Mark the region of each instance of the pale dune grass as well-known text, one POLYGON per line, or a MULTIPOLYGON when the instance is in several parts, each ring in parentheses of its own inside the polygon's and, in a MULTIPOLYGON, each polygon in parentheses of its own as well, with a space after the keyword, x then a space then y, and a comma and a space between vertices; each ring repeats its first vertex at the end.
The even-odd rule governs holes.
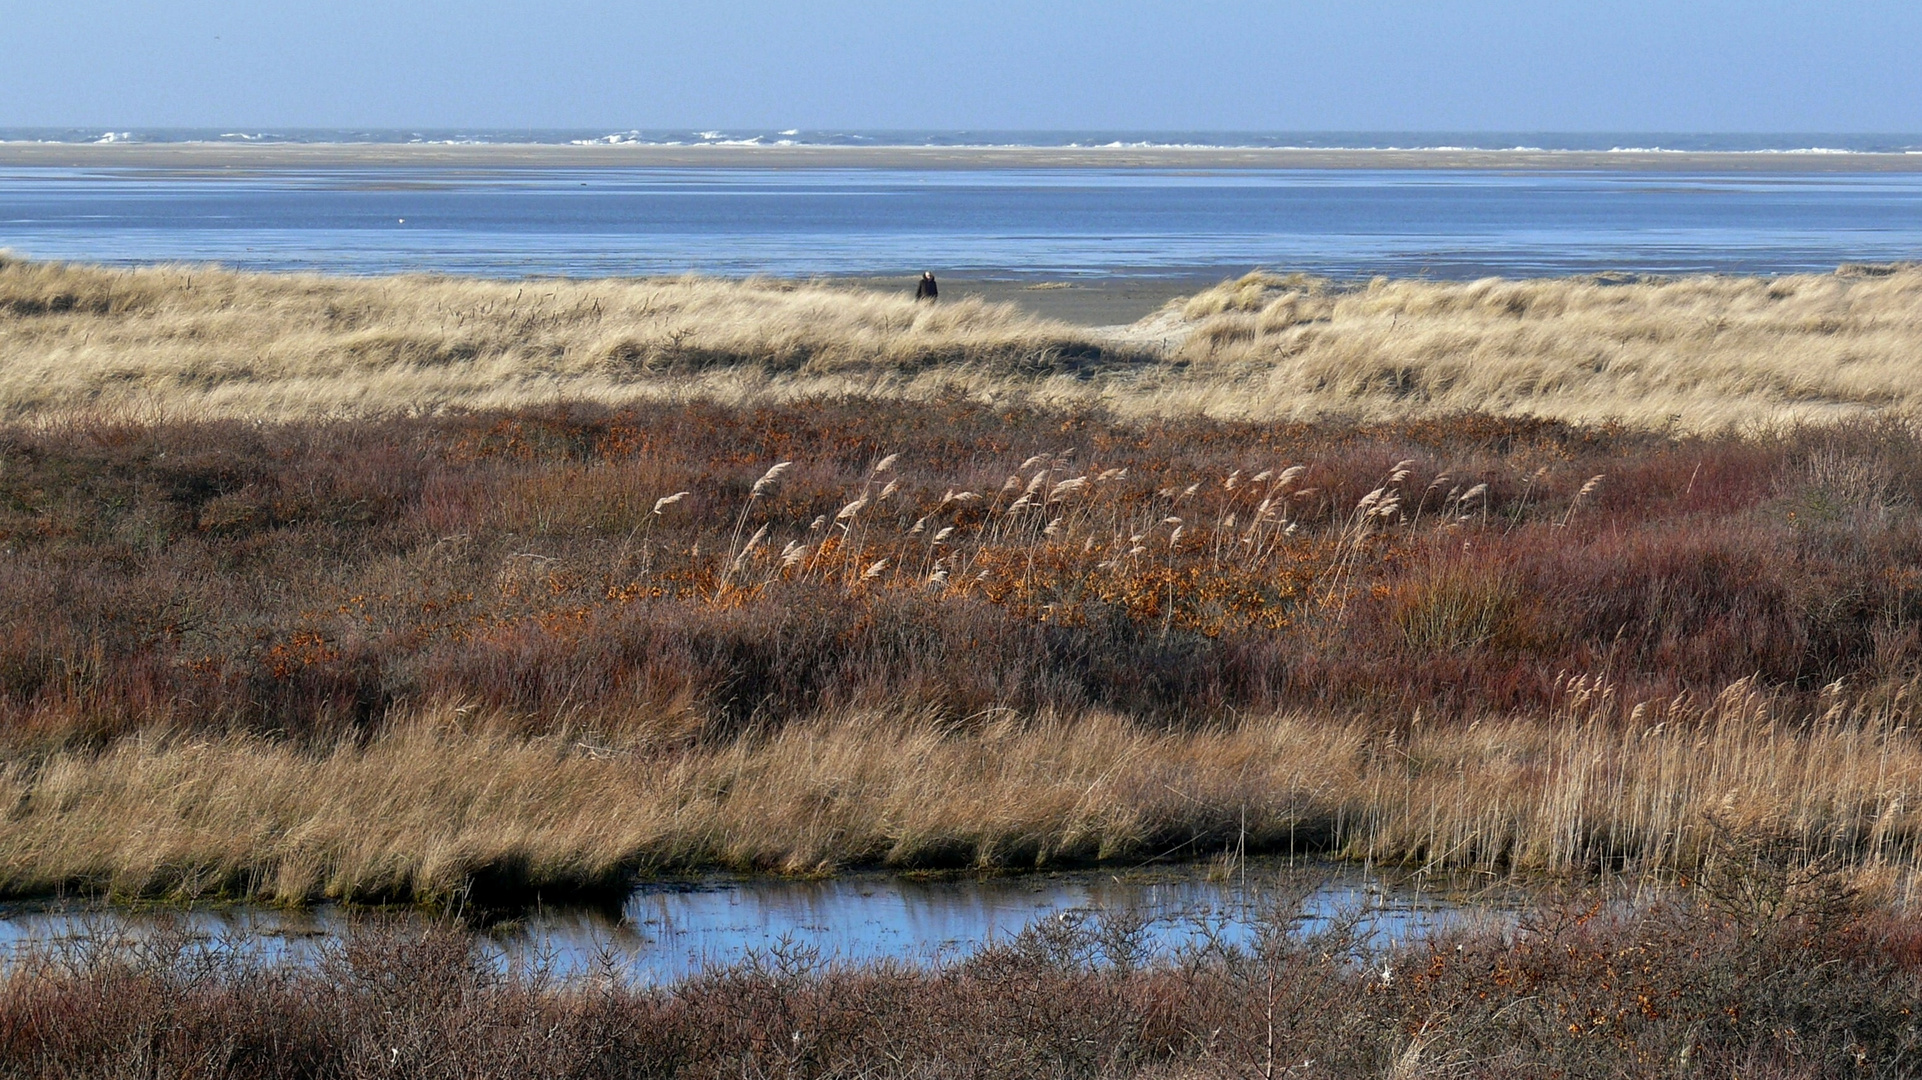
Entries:
POLYGON ((1339 289, 1315 278, 1254 274, 1198 295, 1164 316, 1192 329, 1175 356, 1191 366, 1186 384, 1166 387, 1160 407, 1259 418, 1346 409, 1364 418, 1440 409, 1710 427, 1732 423, 1822 420, 1880 410, 1914 411, 1922 396, 1922 267, 1851 268, 1835 274, 1758 278, 1708 276, 1623 283, 1597 278, 1480 281, 1458 284, 1379 280, 1363 289, 1339 289))
POLYGON ((1883 409, 1911 412, 1918 403, 1917 371, 1922 352, 1922 268, 1846 267, 1837 274, 1767 278, 1715 277, 1625 282, 1590 279, 1467 282, 1376 281, 1364 288, 1340 288, 1316 279, 1257 274, 1213 288, 1163 315, 1191 329, 1175 357, 1192 365, 1191 385, 1166 388, 1161 407, 1257 418, 1344 409, 1365 418, 1441 409, 1707 428, 1734 423, 1817 421, 1883 409))
POLYGON ((1196 415, 1238 419, 1392 418, 1466 411, 1697 428, 1819 420, 1886 411, 1914 413, 1922 401, 1922 269, 1773 278, 1698 277, 1622 284, 1587 278, 1449 283, 1398 281, 1345 289, 1317 279, 1258 274, 1220 285, 1125 330, 1097 330, 1038 320, 1011 306, 970 301, 932 306, 895 295, 792 282, 679 279, 502 282, 416 276, 367 279, 244 274, 184 266, 126 270, 0 260, 0 415, 21 418, 90 411, 151 416, 285 418, 589 401, 703 398, 744 405, 836 394, 911 400, 950 395, 1054 407, 1103 407, 1122 417, 1196 415))
POLYGON ((1313 850, 1431 870, 1692 872, 1713 856, 1717 835, 1763 836, 1791 844, 1808 859, 1836 856, 1885 881, 1907 880, 1922 861, 1922 748, 1908 686, 1848 700, 1832 689, 1817 715, 1788 716, 1779 699, 1737 683, 1711 702, 1655 702, 1625 714, 1606 689, 1578 681, 1554 714, 1430 728, 1320 716, 1273 716, 1200 731, 1158 733, 1110 716, 992 721, 964 729, 912 715, 856 714, 794 723, 775 735, 704 749, 676 743, 670 725, 617 742, 580 733, 530 738, 451 708, 425 711, 366 743, 317 754, 261 738, 149 738, 10 766, 0 793, 15 810, 0 824, 0 885, 15 895, 71 886, 177 899, 228 894, 299 903, 326 897, 456 899, 467 882, 507 868, 552 897, 641 871, 724 866, 811 874, 857 864, 1019 866, 1200 856, 1233 850, 1313 850))
POLYGON ((687 394, 771 399, 825 392, 913 393, 959 380, 1021 379, 1078 366, 1103 355, 1103 348, 1069 327, 1031 318, 1012 306, 967 302, 916 305, 912 297, 765 280, 676 279, 500 282, 419 276, 368 279, 242 274, 186 266, 120 270, 0 259, 0 415, 20 417, 87 409, 175 416, 303 417, 462 407, 513 407, 564 400, 611 402, 687 394))

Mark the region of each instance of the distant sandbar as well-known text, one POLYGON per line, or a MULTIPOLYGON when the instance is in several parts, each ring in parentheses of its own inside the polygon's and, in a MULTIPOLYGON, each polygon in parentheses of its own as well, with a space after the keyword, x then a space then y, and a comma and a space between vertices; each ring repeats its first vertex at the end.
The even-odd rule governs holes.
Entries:
POLYGON ((391 166, 478 168, 565 167, 875 168, 956 170, 1022 168, 1505 170, 1558 171, 1577 170, 1734 173, 1809 173, 1922 172, 1922 153, 1459 150, 1346 150, 1155 147, 961 147, 717 146, 491 144, 277 144, 169 143, 69 144, 0 142, 0 167, 113 167, 173 169, 257 169, 391 166))

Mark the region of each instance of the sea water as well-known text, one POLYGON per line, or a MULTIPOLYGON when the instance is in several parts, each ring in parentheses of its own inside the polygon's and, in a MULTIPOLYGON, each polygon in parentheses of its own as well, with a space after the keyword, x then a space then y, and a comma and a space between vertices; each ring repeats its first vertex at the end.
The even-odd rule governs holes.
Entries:
POLYGON ((1842 263, 1922 260, 1922 172, 1661 172, 1618 170, 1311 170, 1096 168, 974 169, 887 168, 343 167, 186 168, 20 167, 0 169, 0 247, 23 257, 131 265, 167 262, 212 263, 253 270, 372 274, 423 272, 514 277, 700 274, 799 276, 940 273, 1021 279, 1216 278, 1262 268, 1354 278, 1381 275, 1460 279, 1607 272, 1642 274, 1821 272, 1842 263))

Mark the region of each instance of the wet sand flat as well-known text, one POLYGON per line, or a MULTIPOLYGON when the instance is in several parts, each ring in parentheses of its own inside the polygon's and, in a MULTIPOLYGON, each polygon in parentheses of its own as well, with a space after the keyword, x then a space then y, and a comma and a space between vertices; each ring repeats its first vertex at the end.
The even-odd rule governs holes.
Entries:
POLYGON ((168 168, 190 170, 396 166, 494 168, 535 167, 718 168, 1025 169, 1069 168, 1414 170, 1631 171, 1735 173, 1819 173, 1922 172, 1922 154, 1756 152, 1359 150, 1151 147, 797 147, 496 144, 302 144, 236 145, 209 143, 60 144, 0 142, 0 167, 168 168))

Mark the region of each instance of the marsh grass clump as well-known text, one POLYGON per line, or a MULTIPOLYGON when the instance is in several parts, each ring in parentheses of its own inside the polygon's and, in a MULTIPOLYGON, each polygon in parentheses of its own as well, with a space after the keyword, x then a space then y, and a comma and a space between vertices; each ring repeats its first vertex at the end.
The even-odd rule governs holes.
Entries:
POLYGON ((1424 654, 1460 652, 1485 646, 1509 630, 1517 600, 1500 578, 1489 573, 1461 572, 1421 579, 1409 585, 1392 615, 1410 648, 1424 654))

